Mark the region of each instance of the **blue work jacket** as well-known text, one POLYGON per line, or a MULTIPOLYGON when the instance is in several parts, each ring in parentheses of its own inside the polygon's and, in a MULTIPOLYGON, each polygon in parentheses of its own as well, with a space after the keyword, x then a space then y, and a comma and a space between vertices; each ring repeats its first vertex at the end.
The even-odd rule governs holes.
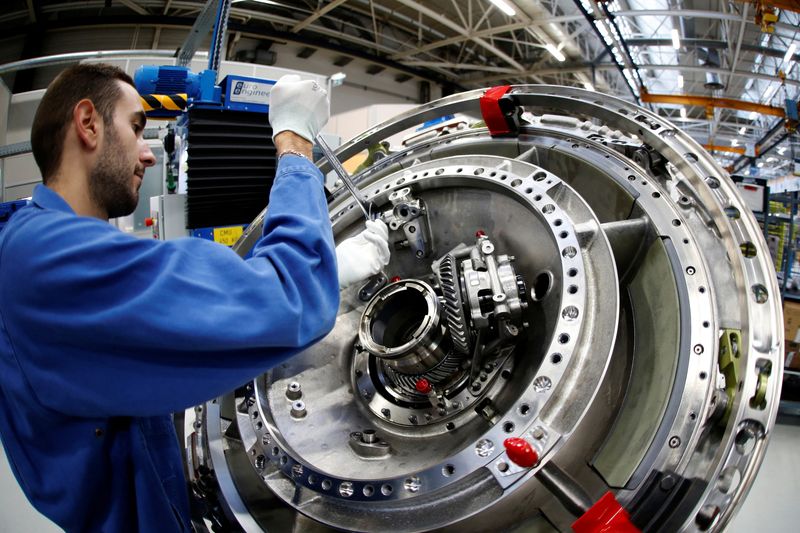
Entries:
POLYGON ((188 499, 177 438, 169 415, 230 391, 324 337, 333 327, 339 299, 334 242, 320 172, 312 163, 290 154, 280 160, 261 239, 246 262, 229 248, 203 239, 187 238, 167 242, 135 238, 100 220, 77 215, 57 193, 42 185, 36 187, 31 204, 16 213, 0 234, 0 435, 13 471, 25 494, 40 512, 68 531, 185 531, 189 529, 188 499))

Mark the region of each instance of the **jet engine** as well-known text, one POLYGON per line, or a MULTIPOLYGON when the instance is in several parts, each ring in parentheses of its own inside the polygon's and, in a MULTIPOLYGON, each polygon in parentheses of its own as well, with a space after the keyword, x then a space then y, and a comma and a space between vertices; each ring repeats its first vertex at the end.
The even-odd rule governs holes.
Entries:
MULTIPOLYGON (((351 178, 391 230, 392 260, 383 273, 344 291, 335 329, 322 341, 233 392, 194 409, 197 416, 187 453, 190 480, 215 528, 254 531, 602 531, 635 531, 721 531, 745 496, 761 462, 778 407, 782 369, 783 335, 780 292, 764 235, 724 170, 692 138, 658 115, 614 97, 562 86, 510 86, 499 90, 466 92, 429 103, 373 128, 338 148, 342 162, 368 150, 371 156, 351 178), (386 150, 384 140, 450 114, 459 118, 414 136, 400 148, 386 150)), ((345 189, 338 186, 330 196, 330 217, 337 242, 363 229, 363 215, 345 189)), ((245 256, 260 233, 263 213, 235 245, 245 256)))

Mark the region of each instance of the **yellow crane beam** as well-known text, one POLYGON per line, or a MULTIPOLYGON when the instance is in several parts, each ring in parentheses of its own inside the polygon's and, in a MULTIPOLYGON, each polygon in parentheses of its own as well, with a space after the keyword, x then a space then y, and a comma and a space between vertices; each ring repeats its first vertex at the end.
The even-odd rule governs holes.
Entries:
POLYGON ((785 118, 785 110, 781 107, 773 106, 729 98, 721 98, 691 95, 652 94, 642 91, 640 96, 643 103, 660 103, 698 106, 706 108, 707 110, 715 108, 726 108, 759 113, 759 114, 776 116, 781 118, 785 118))
POLYGON ((716 151, 734 153, 742 155, 746 154, 745 153, 745 148, 743 147, 726 146, 714 145, 703 145, 704 148, 709 151, 716 151))

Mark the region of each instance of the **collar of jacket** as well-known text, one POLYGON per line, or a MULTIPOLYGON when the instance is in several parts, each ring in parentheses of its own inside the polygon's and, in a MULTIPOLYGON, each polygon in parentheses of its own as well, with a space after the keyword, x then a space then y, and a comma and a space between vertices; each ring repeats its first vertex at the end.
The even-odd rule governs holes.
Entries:
POLYGON ((38 184, 35 188, 33 193, 32 200, 33 203, 42 208, 56 210, 72 214, 74 214, 74 210, 69 205, 59 194, 42 184, 38 184))

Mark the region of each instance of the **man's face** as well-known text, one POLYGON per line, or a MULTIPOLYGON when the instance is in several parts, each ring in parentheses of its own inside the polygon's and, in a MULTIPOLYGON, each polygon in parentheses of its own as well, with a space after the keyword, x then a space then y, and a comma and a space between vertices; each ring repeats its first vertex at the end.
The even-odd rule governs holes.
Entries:
POLYGON ((95 203, 106 211, 110 219, 131 214, 138 203, 140 189, 145 169, 155 164, 155 158, 142 136, 146 120, 137 91, 128 84, 118 81, 122 96, 114 109, 112 121, 104 124, 104 134, 97 161, 90 175, 90 193, 95 203))

